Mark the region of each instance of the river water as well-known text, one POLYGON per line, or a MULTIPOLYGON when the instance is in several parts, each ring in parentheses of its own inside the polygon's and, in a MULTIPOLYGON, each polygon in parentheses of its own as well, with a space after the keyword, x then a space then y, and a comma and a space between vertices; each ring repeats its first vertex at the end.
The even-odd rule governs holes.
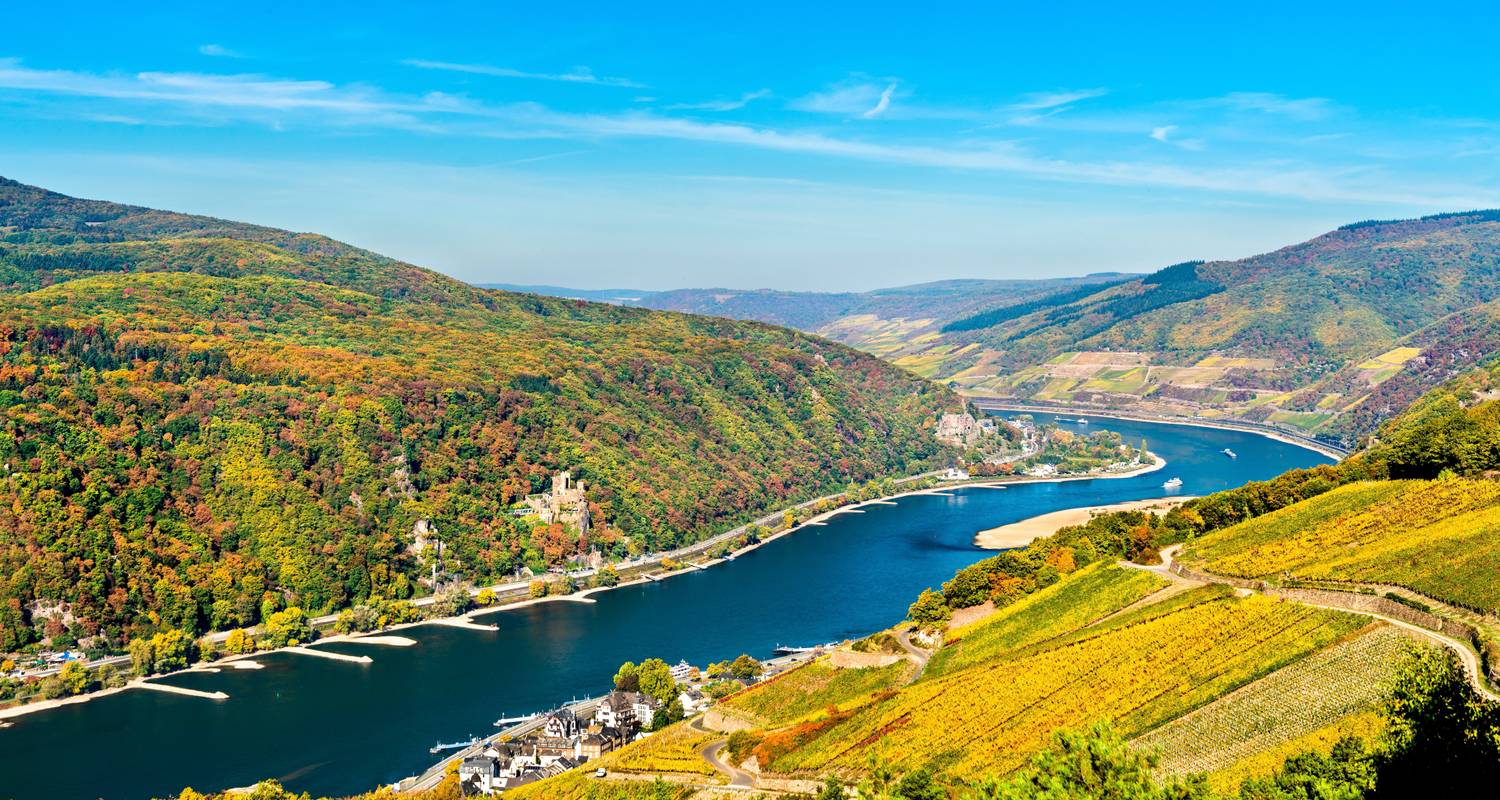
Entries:
POLYGON ((594 595, 596 603, 553 602, 482 616, 500 627, 496 633, 426 625, 401 631, 419 644, 405 648, 340 643, 327 649, 373 657, 367 665, 282 653, 256 657, 265 669, 176 676, 169 681, 191 688, 229 693, 225 702, 136 690, 22 717, 0 732, 0 798, 47 800, 168 797, 187 785, 202 791, 249 785, 267 777, 313 795, 358 793, 422 771, 434 761, 428 746, 490 732, 499 716, 540 710, 605 689, 620 662, 653 657, 702 665, 746 652, 764 659, 777 644, 806 645, 864 635, 896 623, 922 588, 939 584, 959 568, 988 555, 971 544, 975 531, 1061 509, 1163 496, 1162 481, 1180 476, 1183 494, 1200 495, 1329 460, 1305 449, 1243 432, 1094 418, 1089 426, 1064 423, 1077 431, 1116 430, 1134 445, 1143 439, 1169 463, 1163 470, 1135 477, 958 490, 951 496, 913 496, 839 515, 708 570, 594 595), (1220 453, 1226 447, 1239 453, 1235 460, 1220 453))

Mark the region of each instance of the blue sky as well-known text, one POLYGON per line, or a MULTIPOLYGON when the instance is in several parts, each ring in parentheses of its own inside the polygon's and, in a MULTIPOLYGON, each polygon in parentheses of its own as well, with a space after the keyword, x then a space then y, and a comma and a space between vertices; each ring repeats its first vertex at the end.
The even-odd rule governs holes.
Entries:
POLYGON ((862 289, 952 277, 1031 277, 1156 268, 1189 258, 1237 258, 1303 240, 1344 222, 1500 205, 1500 84, 1494 69, 1500 13, 1481 4, 1284 3, 1126 6, 1112 3, 758 4, 732 9, 713 4, 320 3, 161 4, 142 11, 116 3, 25 4, 8 9, 0 40, 0 174, 60 191, 320 232, 471 280, 640 288, 695 286, 862 289))

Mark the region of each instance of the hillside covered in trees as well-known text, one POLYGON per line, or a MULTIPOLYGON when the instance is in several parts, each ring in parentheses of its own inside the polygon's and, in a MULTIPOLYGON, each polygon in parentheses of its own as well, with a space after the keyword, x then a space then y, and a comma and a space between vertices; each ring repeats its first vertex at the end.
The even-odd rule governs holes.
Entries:
POLYGON ((1357 223, 1270 253, 1233 261, 1187 261, 1141 277, 1111 273, 1056 282, 948 282, 856 295, 697 290, 654 294, 641 301, 723 316, 778 321, 853 345, 973 396, 1265 423, 1348 447, 1431 388, 1500 349, 1500 211, 1477 211, 1406 220, 1357 223))
POLYGON ((246 626, 285 606, 328 611, 374 596, 397 598, 418 593, 441 541, 443 571, 476 582, 561 564, 594 548, 616 556, 688 543, 767 509, 871 478, 936 466, 942 453, 927 429, 936 411, 958 408, 953 395, 858 351, 771 326, 487 290, 319 236, 59 195, 0 180, 0 612, 0 650, 51 639, 117 646, 132 635, 167 628, 190 632, 246 626), (560 525, 537 525, 514 514, 512 506, 564 468, 588 482, 595 523, 587 537, 560 525))

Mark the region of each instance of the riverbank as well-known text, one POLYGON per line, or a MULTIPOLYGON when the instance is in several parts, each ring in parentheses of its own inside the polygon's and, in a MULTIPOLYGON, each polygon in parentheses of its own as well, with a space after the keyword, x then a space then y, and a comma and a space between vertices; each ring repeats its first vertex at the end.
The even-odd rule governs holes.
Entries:
MULTIPOLYGON (((472 596, 488 588, 499 596, 495 604, 470 610, 461 615, 418 620, 367 632, 325 635, 309 644, 359 643, 359 639, 386 636, 402 630, 425 625, 449 625, 476 617, 551 602, 595 602, 591 595, 614 589, 661 581, 673 576, 703 570, 750 552, 807 527, 823 525, 836 514, 856 512, 863 506, 890 503, 905 497, 946 492, 963 488, 1001 488, 1007 485, 1126 478, 1161 469, 1167 462, 1155 455, 1154 462, 1126 472, 1043 477, 1021 475, 945 481, 920 489, 905 489, 872 499, 848 502, 815 515, 802 522, 737 549, 726 556, 697 563, 687 561, 741 535, 749 525, 776 522, 788 511, 796 511, 846 496, 842 492, 805 501, 771 513, 746 524, 677 550, 655 554, 619 568, 625 580, 613 587, 591 587, 572 594, 529 597, 531 578, 469 589, 472 596), (668 572, 651 572, 667 558, 682 563, 681 568, 668 572)), ((135 679, 126 685, 55 700, 39 700, 0 709, 0 719, 11 719, 65 705, 80 703, 137 687, 143 679, 135 679)), ((212 671, 237 661, 283 652, 296 652, 288 647, 231 655, 197 664, 167 675, 212 671)), ((937 476, 942 473, 934 471, 895 479, 897 487, 937 476)), ((338 614, 328 614, 309 620, 316 629, 330 626, 338 614)), ((221 643, 231 631, 219 631, 202 638, 221 643)), ((155 680, 166 675, 158 675, 144 680, 155 680)))
POLYGON ((1075 414, 1080 416, 1227 430, 1258 435, 1280 442, 1300 447, 1339 461, 1347 457, 1351 453, 1322 442, 1253 423, 1222 420, 1185 419, 1180 417, 1169 417, 1115 410, 1100 410, 1085 406, 1046 406, 1015 403, 970 396, 971 401, 982 410, 1009 411, 1021 413, 1041 413, 1057 415, 1075 414))
POLYGON ((1056 511, 978 532, 973 542, 979 548, 1000 550, 1024 547, 1038 539, 1050 536, 1065 527, 1084 524, 1094 517, 1102 514, 1123 511, 1147 510, 1161 515, 1194 497, 1166 497, 1095 506, 1086 506, 1056 511))

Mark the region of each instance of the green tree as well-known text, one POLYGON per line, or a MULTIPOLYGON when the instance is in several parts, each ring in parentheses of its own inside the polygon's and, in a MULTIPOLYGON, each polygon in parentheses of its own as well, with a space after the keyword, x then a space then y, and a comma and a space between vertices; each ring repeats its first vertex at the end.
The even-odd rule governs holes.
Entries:
POLYGON ((1426 648, 1412 652, 1396 677, 1384 709, 1387 727, 1381 753, 1376 758, 1376 785, 1372 796, 1379 799, 1424 796, 1458 795, 1475 786, 1493 786, 1500 781, 1500 705, 1484 701, 1473 688, 1455 654, 1446 649, 1426 648))
POLYGON ((923 590, 916 601, 909 607, 908 616, 921 627, 937 627, 951 619, 952 611, 945 602, 944 595, 929 588, 923 590))
POLYGON ((1278 771, 1270 777, 1249 779, 1242 783, 1239 794, 1240 800, 1362 800, 1373 789, 1375 781, 1374 757, 1358 737, 1345 737, 1335 744, 1328 756, 1312 751, 1288 757, 1278 771))
POLYGON ((1182 782, 1171 780, 1159 784, 1152 776, 1158 761, 1155 754, 1136 752, 1108 723, 1099 723, 1086 730, 1055 732, 1050 747, 1032 757, 1027 766, 1008 780, 983 782, 967 795, 967 800, 1206 800, 1211 796, 1201 776, 1182 782))
POLYGON ((627 661, 622 664, 614 676, 614 686, 617 691, 640 691, 639 668, 633 662, 627 661))
POLYGON ((651 658, 643 661, 637 668, 639 691, 649 695, 666 704, 675 699, 678 693, 676 681, 670 674, 670 667, 660 658, 651 658))
POLYGON ((736 677, 747 681, 755 678, 760 675, 764 668, 760 662, 747 654, 742 654, 733 661, 728 667, 730 674, 736 677))
POLYGON ((306 614, 301 608, 293 606, 270 615, 261 626, 261 645, 269 649, 273 649, 312 641, 314 635, 306 614))
POLYGON ((232 655, 240 655, 255 652, 255 642, 249 633, 243 629, 236 629, 229 633, 225 641, 225 651, 232 655))
POLYGON ((436 595, 430 608, 434 616, 441 617, 452 617, 461 615, 473 607, 474 601, 467 588, 462 586, 452 586, 436 595))
POLYGON ((615 587, 621 582, 621 578, 618 572, 613 565, 606 565, 598 571, 595 577, 595 584, 602 587, 615 587))
POLYGON ((127 645, 127 652, 130 657, 133 672, 137 675, 142 676, 153 674, 156 670, 156 661, 155 650, 149 638, 137 638, 129 641, 127 645))
POLYGON ((823 785, 816 796, 816 800, 845 800, 846 796, 845 785, 835 776, 830 775, 826 777, 823 785))
POLYGON ((57 676, 65 689, 67 695, 78 695, 89 691, 94 686, 94 677, 80 661, 74 660, 66 663, 59 672, 57 676))
POLYGON ((153 635, 150 642, 154 656, 154 667, 157 672, 169 672, 186 668, 192 661, 196 660, 195 641, 181 630, 171 629, 153 635))

